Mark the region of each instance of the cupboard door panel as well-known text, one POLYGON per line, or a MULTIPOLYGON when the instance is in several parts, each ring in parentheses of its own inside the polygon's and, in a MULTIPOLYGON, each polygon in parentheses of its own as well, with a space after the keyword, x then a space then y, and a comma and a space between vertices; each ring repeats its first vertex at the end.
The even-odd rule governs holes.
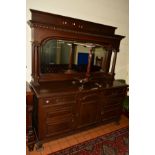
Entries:
POLYGON ((99 92, 97 91, 92 91, 94 92, 84 93, 79 95, 80 97, 80 101, 79 99, 78 105, 79 107, 78 108, 79 114, 77 127, 79 128, 84 127, 95 124, 98 122, 99 122, 100 118, 100 107, 99 94, 98 96, 99 92))
POLYGON ((98 113, 99 109, 98 104, 97 102, 88 102, 86 103, 81 103, 80 111, 79 120, 78 126, 79 128, 82 127, 96 123, 98 120, 98 113))

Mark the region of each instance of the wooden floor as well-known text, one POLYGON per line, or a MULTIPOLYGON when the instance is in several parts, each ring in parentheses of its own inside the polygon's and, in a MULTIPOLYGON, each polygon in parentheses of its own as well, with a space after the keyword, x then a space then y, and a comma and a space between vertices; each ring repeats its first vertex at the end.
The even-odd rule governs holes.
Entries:
POLYGON ((129 121, 128 118, 123 115, 122 116, 119 125, 115 123, 115 122, 104 125, 82 132, 68 136, 64 138, 59 139, 52 141, 49 142, 44 144, 44 149, 40 151, 36 151, 34 148, 34 151, 30 152, 26 148, 26 155, 46 155, 53 152, 66 148, 71 146, 82 142, 99 136, 114 131, 123 127, 129 126, 128 125, 129 121))

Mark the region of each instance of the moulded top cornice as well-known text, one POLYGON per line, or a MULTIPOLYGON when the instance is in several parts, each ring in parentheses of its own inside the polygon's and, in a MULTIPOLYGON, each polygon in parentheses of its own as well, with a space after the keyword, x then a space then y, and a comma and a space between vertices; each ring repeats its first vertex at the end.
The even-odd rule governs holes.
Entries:
POLYGON ((59 15, 54 14, 30 9, 32 17, 31 18, 30 22, 38 23, 51 26, 55 26, 60 27, 64 29, 68 29, 73 30, 90 33, 104 35, 115 35, 115 31, 116 27, 105 25, 88 21, 83 20, 59 15))

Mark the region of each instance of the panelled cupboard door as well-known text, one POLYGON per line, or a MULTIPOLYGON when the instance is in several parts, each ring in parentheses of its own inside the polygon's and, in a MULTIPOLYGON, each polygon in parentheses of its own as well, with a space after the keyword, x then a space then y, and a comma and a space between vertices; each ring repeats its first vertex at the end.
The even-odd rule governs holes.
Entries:
POLYGON ((98 91, 94 91, 87 93, 83 93, 79 94, 78 105, 79 106, 78 109, 79 112, 77 113, 78 117, 77 124, 77 128, 80 128, 95 124, 99 122, 100 120, 100 106, 99 95, 98 97, 99 93, 98 91))

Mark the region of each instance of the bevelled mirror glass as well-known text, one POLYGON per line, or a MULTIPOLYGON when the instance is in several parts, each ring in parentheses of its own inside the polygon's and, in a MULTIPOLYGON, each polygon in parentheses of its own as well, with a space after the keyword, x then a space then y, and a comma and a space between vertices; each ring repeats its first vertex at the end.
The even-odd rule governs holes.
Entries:
MULTIPOLYGON (((41 73, 67 73, 68 69, 69 70, 73 72, 84 72, 87 70, 87 66, 89 57, 90 46, 87 46, 91 44, 72 41, 58 40, 48 40, 42 45, 41 50, 40 57, 41 69, 41 73)), ((97 72, 102 70, 103 71, 104 70, 103 66, 105 60, 106 52, 106 51, 102 46, 93 44, 92 53, 91 72, 97 72)))

